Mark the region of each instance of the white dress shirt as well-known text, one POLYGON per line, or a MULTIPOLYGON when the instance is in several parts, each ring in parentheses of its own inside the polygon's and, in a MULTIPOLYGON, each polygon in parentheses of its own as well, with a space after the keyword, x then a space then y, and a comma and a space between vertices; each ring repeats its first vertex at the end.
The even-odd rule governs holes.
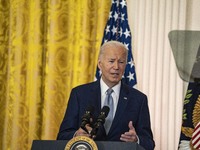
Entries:
MULTIPOLYGON (((113 87, 112 86, 113 91, 111 95, 113 99, 114 105, 113 118, 115 115, 115 113, 116 111, 119 98, 121 84, 121 80, 118 84, 113 87)), ((106 93, 106 92, 109 88, 102 79, 101 77, 100 81, 101 93, 101 107, 102 109, 105 103, 106 93)))

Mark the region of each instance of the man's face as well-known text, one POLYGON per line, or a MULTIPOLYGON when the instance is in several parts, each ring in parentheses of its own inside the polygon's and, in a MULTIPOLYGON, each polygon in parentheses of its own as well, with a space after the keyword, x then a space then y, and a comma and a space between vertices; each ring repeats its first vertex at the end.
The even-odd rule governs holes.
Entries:
POLYGON ((101 56, 98 62, 98 66, 102 73, 102 78, 105 83, 110 87, 112 87, 116 85, 121 79, 124 73, 124 72, 126 65, 126 54, 125 50, 121 47, 111 46, 107 46, 103 53, 102 58, 101 56))

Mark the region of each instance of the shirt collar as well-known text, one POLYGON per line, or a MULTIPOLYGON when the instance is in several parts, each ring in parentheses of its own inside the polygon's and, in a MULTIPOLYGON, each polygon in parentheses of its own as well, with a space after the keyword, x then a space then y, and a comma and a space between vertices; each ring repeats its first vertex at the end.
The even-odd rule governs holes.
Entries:
MULTIPOLYGON (((101 92, 102 95, 106 93, 106 92, 109 88, 103 80, 102 77, 100 80, 101 92)), ((120 92, 121 82, 121 80, 118 84, 113 87, 112 88, 115 94, 116 93, 118 96, 120 92)))

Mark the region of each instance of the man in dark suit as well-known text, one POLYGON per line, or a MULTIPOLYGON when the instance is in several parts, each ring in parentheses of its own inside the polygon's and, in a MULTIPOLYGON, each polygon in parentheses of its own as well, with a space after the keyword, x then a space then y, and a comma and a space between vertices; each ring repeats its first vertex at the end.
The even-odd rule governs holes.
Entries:
POLYGON ((103 125, 98 130, 94 140, 109 141, 117 141, 132 142, 136 142, 146 149, 150 150, 154 149, 155 144, 153 138, 151 127, 147 96, 141 92, 125 84, 121 80, 126 66, 127 60, 127 51, 126 47, 122 44, 116 41, 109 41, 101 47, 99 56, 98 61, 98 66, 102 73, 101 79, 94 82, 78 86, 72 89, 67 108, 64 118, 61 124, 57 139, 60 140, 69 140, 75 136, 84 136, 91 137, 90 132, 86 132, 92 130, 92 126, 89 124, 86 125, 86 131, 80 128, 82 117, 85 113, 86 108, 89 106, 93 106, 95 111, 94 112, 93 122, 97 118, 102 108, 106 103, 106 99, 107 89, 112 89, 111 95, 113 103, 112 107, 113 113, 113 119, 111 124, 108 133, 103 125))

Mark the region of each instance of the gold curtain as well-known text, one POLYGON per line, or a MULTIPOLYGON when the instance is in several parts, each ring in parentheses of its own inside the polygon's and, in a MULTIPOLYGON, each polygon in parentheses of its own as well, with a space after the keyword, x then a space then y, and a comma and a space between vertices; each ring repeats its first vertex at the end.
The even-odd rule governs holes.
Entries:
POLYGON ((0 149, 5 150, 9 149, 24 150, 30 149, 33 140, 38 139, 46 140, 47 139, 55 140, 57 135, 58 130, 66 108, 70 92, 73 87, 94 80, 98 54, 103 34, 103 31, 108 17, 111 4, 110 0, 19 0, 0 0, 0 112, 0 149))

